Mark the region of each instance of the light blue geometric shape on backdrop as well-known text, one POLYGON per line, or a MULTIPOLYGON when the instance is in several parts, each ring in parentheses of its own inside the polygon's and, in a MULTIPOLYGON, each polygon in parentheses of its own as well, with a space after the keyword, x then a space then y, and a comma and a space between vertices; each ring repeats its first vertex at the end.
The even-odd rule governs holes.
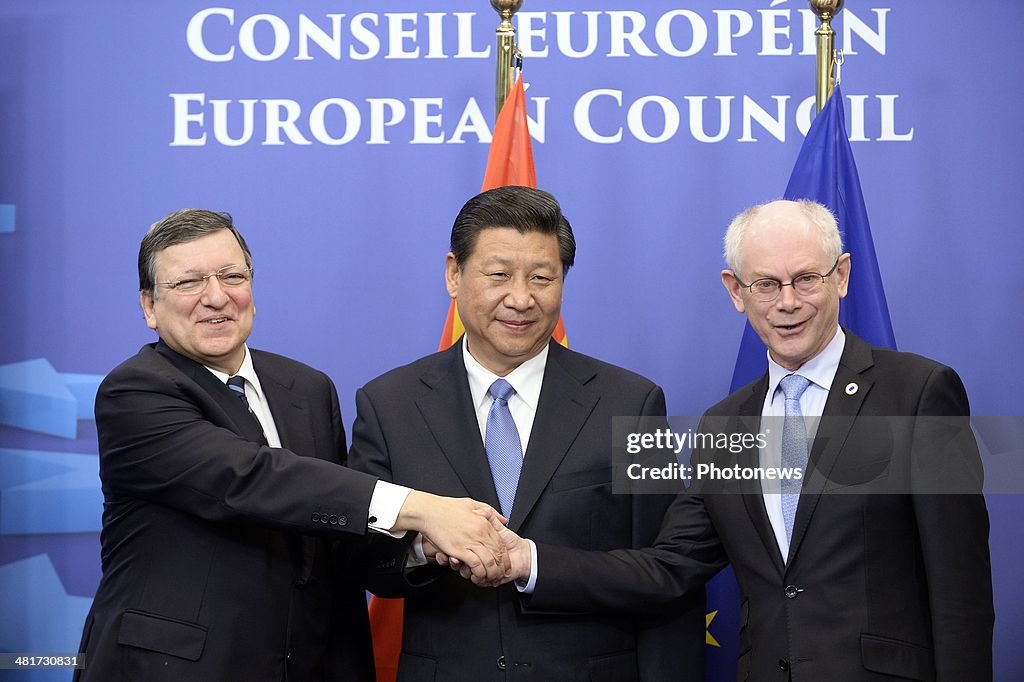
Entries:
POLYGON ((15 231, 16 221, 16 206, 12 204, 0 204, 0 233, 12 233, 15 231))
POLYGON ((40 358, 0 366, 0 423, 42 433, 73 439, 76 435, 79 402, 65 384, 63 379, 46 359, 40 358))
POLYGON ((98 455, 57 452, 46 452, 0 448, 0 535, 49 534, 99 532, 101 528, 103 498, 98 474, 98 455))
MULTIPOLYGON (((29 558, 0 566, 0 604, 4 605, 0 617, 0 650, 7 652, 59 654, 77 653, 85 619, 92 602, 91 598, 68 595, 47 555, 38 555, 29 558)), ((3 671, 0 680, 47 682, 51 680, 70 680, 72 670, 33 670, 29 671, 3 671)))
POLYGON ((58 373, 66 386, 78 402, 77 418, 90 420, 94 419, 94 409, 95 399, 98 388, 104 377, 103 375, 88 374, 58 373))

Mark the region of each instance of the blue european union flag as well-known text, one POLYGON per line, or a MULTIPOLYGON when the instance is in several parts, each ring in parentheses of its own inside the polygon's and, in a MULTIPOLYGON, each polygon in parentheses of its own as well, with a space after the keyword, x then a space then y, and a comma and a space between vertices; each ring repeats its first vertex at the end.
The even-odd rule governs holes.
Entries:
MULTIPOLYGON (((841 88, 837 86, 825 106, 813 122, 800 151, 784 195, 785 199, 810 199, 826 205, 836 216, 846 252, 850 252, 852 265, 848 295, 840 304, 839 323, 871 344, 892 348, 896 346, 857 170, 847 132, 841 88)), ((735 390, 757 378, 766 371, 766 349, 748 323, 745 327, 735 367, 730 392, 735 390)))

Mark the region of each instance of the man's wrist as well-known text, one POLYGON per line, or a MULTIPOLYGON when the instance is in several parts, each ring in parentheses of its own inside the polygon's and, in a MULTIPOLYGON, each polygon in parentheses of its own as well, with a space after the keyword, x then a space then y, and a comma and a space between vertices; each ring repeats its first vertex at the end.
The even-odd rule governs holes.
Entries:
POLYGON ((412 531, 422 532, 426 517, 426 510, 428 506, 428 499, 433 496, 418 490, 410 490, 396 517, 395 524, 389 529, 393 532, 413 530, 412 531))
POLYGON ((535 542, 529 539, 524 538, 522 541, 528 543, 530 555, 529 570, 528 575, 517 578, 514 582, 517 590, 521 593, 529 595, 533 593, 535 589, 537 577, 538 568, 537 548, 535 542))

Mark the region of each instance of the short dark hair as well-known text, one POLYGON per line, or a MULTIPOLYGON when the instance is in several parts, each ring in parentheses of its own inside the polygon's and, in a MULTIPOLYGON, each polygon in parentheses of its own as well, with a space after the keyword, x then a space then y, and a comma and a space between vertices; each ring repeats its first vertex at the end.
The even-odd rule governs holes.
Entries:
POLYGON ((155 258, 159 252, 171 246, 192 241, 220 230, 228 230, 233 234, 244 254, 246 265, 252 272, 252 257, 245 240, 234 225, 231 214, 200 209, 181 209, 166 216, 151 226, 141 242, 138 260, 140 292, 149 292, 155 296, 155 258))
POLYGON ((536 232, 556 235, 564 274, 574 263, 576 244, 570 223, 562 213, 559 203, 551 194, 538 189, 520 186, 505 186, 482 192, 465 203, 456 218, 451 231, 450 249, 458 266, 462 266, 471 255, 480 232, 486 229, 499 228, 511 228, 521 233, 536 232))

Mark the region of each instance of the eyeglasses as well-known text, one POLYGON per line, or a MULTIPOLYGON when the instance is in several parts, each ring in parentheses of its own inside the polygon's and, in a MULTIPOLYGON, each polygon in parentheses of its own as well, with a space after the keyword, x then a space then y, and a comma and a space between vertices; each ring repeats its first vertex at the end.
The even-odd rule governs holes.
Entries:
POLYGON ((839 258, 837 258, 831 269, 824 275, 813 272, 802 273, 795 276, 788 282, 784 283, 774 278, 762 278, 754 281, 749 285, 744 283, 733 273, 736 280, 741 286, 747 289, 756 300, 763 302, 772 302, 780 295, 783 287, 791 285, 796 293, 802 296, 813 294, 824 281, 836 270, 839 258))
POLYGON ((157 284, 164 286, 180 295, 193 295, 201 293, 206 289, 208 281, 211 277, 216 277, 225 288, 236 288, 244 286, 251 281, 252 269, 248 267, 242 267, 230 265, 215 272, 203 275, 196 275, 178 280, 157 282, 157 284))

